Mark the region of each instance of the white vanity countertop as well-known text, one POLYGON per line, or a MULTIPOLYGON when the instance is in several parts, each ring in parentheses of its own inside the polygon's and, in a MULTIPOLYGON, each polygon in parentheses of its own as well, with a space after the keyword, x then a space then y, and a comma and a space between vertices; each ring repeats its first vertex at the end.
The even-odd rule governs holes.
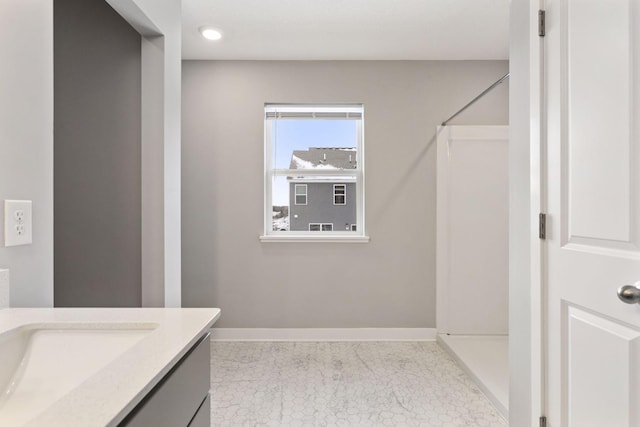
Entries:
POLYGON ((135 328, 138 323, 143 330, 151 323, 157 325, 152 332, 60 399, 29 421, 28 426, 48 427, 91 426, 116 426, 186 353, 202 334, 208 331, 220 315, 220 310, 215 308, 60 308, 25 309, 0 309, 0 334, 22 326, 42 324, 71 325, 75 328, 84 326, 93 329, 125 323, 128 328, 135 328))

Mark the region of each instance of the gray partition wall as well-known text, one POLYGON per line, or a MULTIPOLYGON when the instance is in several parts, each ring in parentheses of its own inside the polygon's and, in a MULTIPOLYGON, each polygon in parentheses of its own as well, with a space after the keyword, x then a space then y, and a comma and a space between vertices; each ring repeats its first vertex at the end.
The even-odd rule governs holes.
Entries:
POLYGON ((54 0, 54 306, 141 306, 141 301, 141 53, 141 36, 103 0, 54 0))

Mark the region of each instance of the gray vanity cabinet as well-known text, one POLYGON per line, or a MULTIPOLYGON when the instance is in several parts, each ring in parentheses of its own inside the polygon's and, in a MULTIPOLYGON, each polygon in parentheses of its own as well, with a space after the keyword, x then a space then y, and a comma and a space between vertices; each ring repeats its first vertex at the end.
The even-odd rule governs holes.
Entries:
POLYGON ((210 378, 210 344, 209 333, 203 336, 119 425, 130 427, 202 427, 210 425, 210 402, 209 398, 210 378))

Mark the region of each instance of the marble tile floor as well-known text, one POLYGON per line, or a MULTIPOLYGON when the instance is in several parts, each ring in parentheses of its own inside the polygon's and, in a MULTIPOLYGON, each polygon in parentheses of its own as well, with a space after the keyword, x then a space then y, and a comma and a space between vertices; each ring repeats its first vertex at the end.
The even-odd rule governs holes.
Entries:
POLYGON ((211 353, 211 396, 212 426, 423 426, 427 427, 480 426, 507 426, 506 422, 473 382, 436 342, 212 342, 211 353))
POLYGON ((438 341, 444 349, 448 351, 461 367, 476 383, 503 416, 508 416, 508 395, 509 383, 508 360, 508 335, 494 335, 484 336, 480 335, 470 336, 442 334, 438 336, 438 341))

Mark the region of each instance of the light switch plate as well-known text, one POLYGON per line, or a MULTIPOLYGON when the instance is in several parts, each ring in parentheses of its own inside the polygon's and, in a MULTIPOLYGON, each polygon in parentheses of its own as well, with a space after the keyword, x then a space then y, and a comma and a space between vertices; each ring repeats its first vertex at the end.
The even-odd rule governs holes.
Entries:
POLYGON ((4 205, 4 247, 32 244, 32 202, 27 200, 5 200, 4 205))

